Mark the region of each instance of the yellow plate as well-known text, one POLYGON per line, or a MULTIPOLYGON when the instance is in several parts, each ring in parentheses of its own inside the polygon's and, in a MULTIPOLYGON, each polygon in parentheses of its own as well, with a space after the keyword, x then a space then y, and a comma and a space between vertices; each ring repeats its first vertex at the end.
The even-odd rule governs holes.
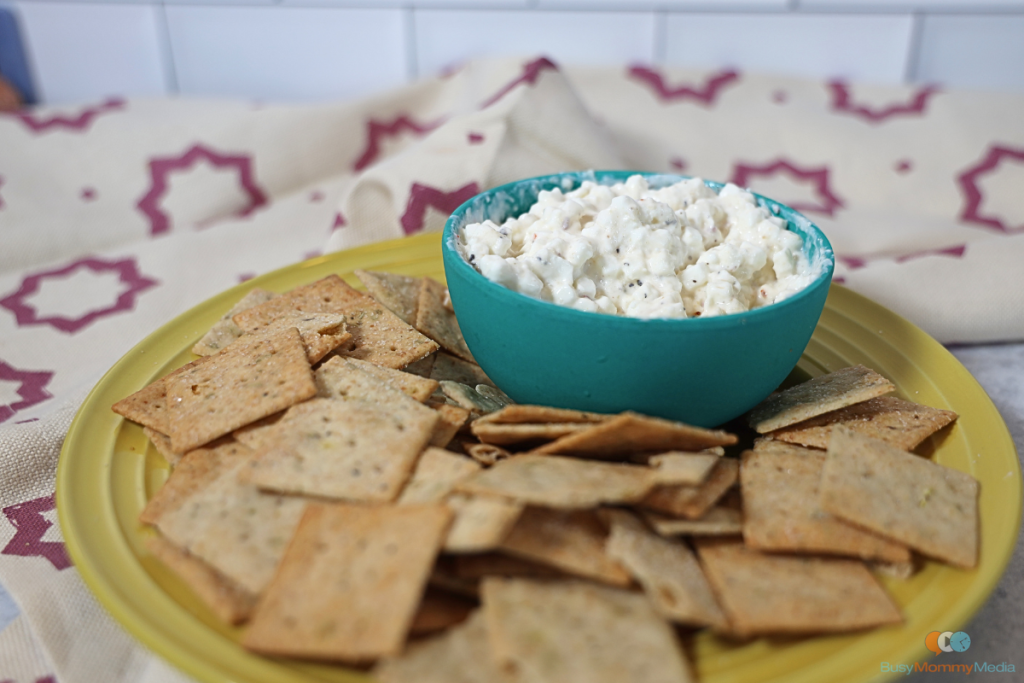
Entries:
MULTIPOLYGON (((106 374, 84 402, 66 437, 57 472, 57 506, 65 541, 76 567, 97 598, 127 630, 154 651, 199 680, 214 683, 245 680, 252 683, 368 680, 364 675, 343 668, 268 659, 247 653, 236 643, 240 631, 221 625, 178 579, 145 552, 141 542, 148 531, 137 522, 138 513, 169 472, 138 426, 112 413, 109 406, 190 359, 190 346, 247 290, 254 286, 281 291, 335 272, 358 285, 351 272, 358 268, 444 278, 438 234, 428 234, 331 254, 273 272, 226 291, 173 320, 142 341, 106 374)), ((703 633, 695 642, 696 667, 703 683, 850 683, 884 678, 883 664, 910 663, 927 658, 924 637, 931 631, 957 630, 979 609, 997 583, 1011 556, 1020 523, 1022 496, 1021 474, 1011 436, 993 404, 967 370, 944 348, 915 326, 876 304, 840 286, 833 286, 823 316, 797 369, 812 376, 861 362, 893 380, 901 397, 959 413, 959 421, 925 445, 940 463, 970 473, 980 481, 981 555, 977 569, 965 572, 930 562, 910 581, 884 580, 906 617, 905 625, 853 635, 792 639, 759 639, 744 645, 731 645, 703 633)))

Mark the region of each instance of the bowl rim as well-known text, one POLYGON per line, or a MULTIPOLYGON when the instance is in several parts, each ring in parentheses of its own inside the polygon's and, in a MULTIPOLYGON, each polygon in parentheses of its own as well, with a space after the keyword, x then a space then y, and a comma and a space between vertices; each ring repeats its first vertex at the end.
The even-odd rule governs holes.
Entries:
MULTIPOLYGON (((603 180, 622 182, 634 175, 678 181, 692 179, 697 176, 660 172, 612 169, 563 172, 536 176, 506 183, 476 194, 461 204, 451 213, 444 226, 441 243, 445 270, 451 264, 461 273, 477 280, 484 291, 498 297, 513 297, 506 300, 526 305, 534 305, 552 315, 566 315, 569 321, 583 322, 601 320, 614 327, 633 327, 642 325, 653 328, 673 328, 681 326, 710 329, 726 326, 740 325, 755 321, 764 322, 767 317, 777 315, 781 309, 794 307, 823 287, 827 290, 832 280, 835 264, 835 256, 830 241, 818 225, 792 207, 744 188, 754 196, 760 206, 766 207, 774 215, 779 216, 781 209, 806 220, 804 229, 813 234, 818 242, 820 255, 825 261, 825 266, 820 274, 802 290, 781 301, 743 312, 696 318, 642 318, 583 311, 535 298, 491 281, 465 260, 456 246, 455 224, 474 202, 485 196, 492 196, 526 184, 553 183, 560 186, 566 179, 574 179, 574 190, 585 180, 592 180, 601 184, 614 184, 603 180)), ((726 183, 698 178, 707 186, 719 193, 726 183)), ((805 254, 809 245, 804 239, 805 254)), ((786 216, 787 225, 793 222, 786 216)))

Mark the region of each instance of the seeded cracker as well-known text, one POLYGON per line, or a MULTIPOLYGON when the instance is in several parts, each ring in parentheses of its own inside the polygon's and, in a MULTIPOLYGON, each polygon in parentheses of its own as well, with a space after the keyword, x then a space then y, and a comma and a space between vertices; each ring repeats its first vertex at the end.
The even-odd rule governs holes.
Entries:
POLYGON ((428 355, 437 349, 437 344, 423 336, 371 297, 355 290, 334 274, 314 283, 294 289, 265 303, 234 315, 234 322, 247 332, 267 325, 282 314, 298 311, 310 313, 338 313, 346 316, 346 329, 353 337, 351 350, 345 351, 345 355, 395 369, 405 366, 428 355))
POLYGON ((476 363, 465 341, 454 313, 444 305, 447 291, 444 285, 428 277, 423 277, 418 299, 415 328, 439 344, 447 351, 463 360, 476 363))
POLYGON ((968 474, 940 465, 844 427, 837 427, 833 431, 821 479, 819 503, 824 510, 853 523, 905 544, 923 554, 963 568, 972 568, 977 564, 979 530, 978 513, 979 482, 968 474))
POLYGON ((249 423, 277 412, 315 395, 316 388, 303 345, 295 327, 265 337, 241 338, 227 348, 185 371, 171 376, 166 380, 169 430, 172 447, 176 452, 187 452, 249 423))
POLYGON ((709 447, 729 445, 736 442, 736 436, 717 430, 710 430, 627 411, 595 425, 589 429, 566 436, 535 449, 534 453, 569 455, 597 458, 615 458, 632 452, 677 450, 694 451, 709 447))
POLYGON ((399 390, 421 403, 426 402, 439 387, 439 382, 406 372, 384 367, 365 361, 349 358, 347 363, 369 374, 399 390))
POLYGON ((641 585, 655 609, 666 618, 678 623, 696 626, 711 626, 720 631, 727 629, 727 621, 695 556, 685 544, 655 535, 631 514, 623 510, 607 510, 611 530, 607 546, 608 554, 623 565, 641 585))
POLYGON ((534 683, 687 683, 692 678, 672 628, 657 614, 642 594, 580 581, 549 583, 537 580, 488 578, 482 584, 483 604, 493 652, 499 663, 513 666, 522 680, 534 683))
POLYGON ((871 437, 885 441, 904 450, 912 450, 932 434, 954 421, 957 417, 956 412, 933 408, 889 396, 882 396, 824 414, 772 432, 773 438, 783 441, 821 449, 827 448, 832 429, 840 424, 871 437))
POLYGON ((163 434, 150 427, 146 426, 143 429, 144 434, 148 437, 157 452, 171 465, 175 465, 180 461, 182 454, 174 452, 171 448, 170 438, 165 434, 163 434))
POLYGON ((481 442, 499 445, 507 445, 527 443, 548 442, 587 429, 590 425, 586 423, 558 423, 536 424, 517 423, 513 424, 488 422, 477 420, 471 424, 471 431, 481 442))
POLYGON ((433 414, 431 410, 380 374, 366 368, 367 364, 352 359, 341 357, 333 357, 321 364, 315 373, 315 378, 319 397, 359 402, 376 406, 401 408, 405 411, 424 415, 433 414))
POLYGON ((298 330, 310 364, 315 364, 336 348, 342 347, 352 341, 353 337, 346 329, 345 316, 337 313, 309 313, 293 311, 281 315, 270 323, 248 334, 260 335, 271 334, 288 327, 294 327, 298 330))
POLYGON ((474 387, 479 384, 485 384, 493 386, 493 382, 475 362, 466 361, 444 352, 440 350, 435 356, 434 362, 429 374, 430 378, 439 381, 445 380, 454 381, 474 387))
POLYGON ((795 453, 748 451, 743 454, 740 476, 745 516, 743 535, 747 546, 767 551, 802 553, 825 553, 896 562, 910 561, 910 553, 906 546, 855 526, 822 510, 819 504, 819 484, 826 457, 820 452, 795 453))
POLYGON ((707 453, 689 453, 676 451, 653 456, 648 459, 647 464, 653 468, 656 483, 664 485, 672 485, 679 484, 697 486, 704 482, 717 464, 721 456, 707 453))
POLYGON ((629 574, 616 562, 606 555, 605 546, 608 533, 605 527, 592 511, 562 511, 529 506, 522 514, 500 548, 504 552, 558 568, 567 573, 615 585, 624 586, 630 583, 629 574))
POLYGON ((902 622, 900 611, 861 561, 848 559, 770 555, 748 548, 740 541, 698 540, 697 550, 706 575, 727 615, 733 632, 740 637, 771 634, 809 634, 852 631, 902 622))
POLYGON ((410 410, 409 406, 377 405, 361 402, 318 398, 310 401, 301 414, 289 421, 289 429, 278 432, 274 440, 257 454, 247 474, 250 481, 262 488, 279 492, 369 502, 388 502, 396 498, 432 433, 437 419, 434 411, 396 392, 418 410, 410 410))
POLYGON ((407 324, 414 325, 416 319, 417 303, 421 286, 421 278, 389 273, 359 270, 353 272, 366 288, 368 293, 380 303, 386 307, 407 324))
POLYGON ((730 458, 719 458, 719 461, 704 482, 697 486, 679 485, 667 485, 657 486, 640 501, 640 506, 678 517, 684 517, 688 519, 699 519, 737 482, 739 468, 737 460, 730 458))
POLYGON ((254 452, 244 445, 228 439, 222 439, 206 447, 193 450, 183 456, 171 472, 168 478, 149 500, 140 514, 139 521, 146 524, 158 524, 163 515, 180 507, 190 496, 203 489, 225 472, 250 459, 254 452))
POLYGON ((132 421, 166 435, 170 430, 167 412, 166 389, 166 381, 171 378, 206 362, 206 358, 200 358, 187 364, 156 380, 138 391, 115 403, 111 408, 114 412, 132 421))
POLYGON ((597 462, 565 457, 524 454, 503 461, 457 483, 456 488, 461 491, 504 496, 524 503, 552 508, 571 509, 590 508, 602 503, 627 503, 639 501, 654 486, 654 477, 652 468, 625 464, 597 462))
POLYGON ((770 396, 749 412, 748 422, 756 431, 762 434, 803 421, 816 416, 892 392, 896 388, 889 380, 862 364, 845 368, 810 380, 770 396))
POLYGON ((486 423, 515 424, 520 423, 557 423, 561 424, 576 423, 590 424, 603 422, 617 416, 604 414, 543 406, 519 404, 511 404, 480 418, 479 422, 486 423))
POLYGON ((257 596, 228 579, 204 562, 176 546, 161 535, 145 536, 144 544, 148 552, 178 575, 214 613, 218 619, 233 625, 246 621, 256 605, 257 596))
POLYGON ((211 355, 224 348, 243 334, 242 329, 232 320, 233 316, 247 309, 270 300, 276 294, 259 288, 253 288, 227 312, 192 348, 192 352, 199 356, 211 355))
POLYGON ((716 536, 741 535, 743 530, 743 516, 740 510, 720 505, 710 509, 699 518, 691 520, 668 517, 648 511, 642 513, 644 518, 656 533, 663 536, 716 536))
POLYGON ((444 543, 443 550, 448 553, 480 553, 498 548, 505 540, 521 515, 524 508, 522 503, 494 496, 452 493, 445 500, 445 504, 454 511, 455 516, 444 543))
POLYGON ((372 671, 374 679, 382 683, 516 683, 519 679, 496 663, 491 653, 485 618, 482 610, 478 610, 462 624, 437 637, 411 644, 399 657, 383 659, 372 671))
POLYGON ((311 503, 243 638, 244 647, 263 654, 348 662, 362 662, 400 653, 452 513, 442 505, 400 506, 369 506, 311 503))
POLYGON ((219 474, 216 479, 184 501, 179 507, 164 514, 157 522, 158 528, 171 542, 205 561, 221 573, 253 593, 260 593, 269 581, 299 521, 306 503, 301 499, 265 493, 239 479, 240 471, 248 466, 247 461, 219 474))
POLYGON ((425 450, 420 457, 410 478, 396 502, 402 504, 439 502, 449 493, 458 481, 475 473, 481 469, 481 465, 472 459, 435 447, 430 447, 425 450))
POLYGON ((439 418, 433 434, 430 441, 430 445, 443 448, 449 444, 470 417, 470 411, 464 408, 445 403, 430 406, 437 412, 439 418))

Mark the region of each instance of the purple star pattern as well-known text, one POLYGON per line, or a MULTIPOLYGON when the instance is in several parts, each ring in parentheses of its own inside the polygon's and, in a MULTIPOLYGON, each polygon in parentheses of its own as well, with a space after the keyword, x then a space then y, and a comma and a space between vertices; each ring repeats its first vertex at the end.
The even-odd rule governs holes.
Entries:
POLYGON ((978 183, 979 178, 991 173, 997 172, 1001 163, 1008 159, 1024 162, 1024 149, 1016 149, 999 145, 991 145, 981 161, 958 176, 957 180, 965 196, 966 202, 959 218, 964 222, 978 224, 1008 234, 1014 234, 1024 231, 1024 224, 1015 226, 1008 225, 998 217, 983 215, 982 210, 983 196, 978 183))
POLYGON ((233 170, 237 173, 240 186, 249 198, 249 203, 234 215, 241 217, 247 216, 267 202, 267 197, 255 182, 252 159, 249 155, 231 155, 221 154, 201 144, 195 144, 179 157, 153 158, 149 163, 151 182, 150 188, 135 206, 150 220, 150 235, 155 236, 169 232, 171 228, 171 219, 159 205, 169 188, 169 175, 174 172, 187 172, 201 160, 205 160, 217 168, 233 170))
POLYGON ((685 85, 672 87, 666 84, 664 76, 659 72, 648 67, 640 66, 634 66, 629 69, 628 77, 648 85, 662 101, 667 102, 690 100, 709 107, 714 105, 717 98, 724 87, 739 80, 739 72, 732 70, 727 70, 709 76, 703 85, 695 86, 685 85))
POLYGON ((14 313, 17 326, 48 325, 67 333, 75 333, 100 318, 132 310, 140 293, 158 284, 157 280, 142 276, 133 257, 109 262, 99 258, 87 257, 57 269, 30 274, 24 278, 19 289, 0 300, 0 306, 14 313), (40 290, 41 284, 48 279, 59 279, 84 269, 95 273, 112 272, 117 273, 121 283, 127 286, 113 303, 86 311, 80 317, 72 318, 57 315, 47 316, 28 303, 28 299, 40 290))
POLYGON ((674 156, 669 161, 670 165, 674 170, 681 171, 685 170, 687 166, 686 160, 678 156, 674 156))
POLYGON ((479 133, 470 131, 467 136, 468 143, 472 145, 479 144, 483 143, 485 139, 483 135, 479 133))
POLYGON ((862 104, 858 104, 853 101, 849 86, 845 82, 837 80, 829 83, 828 87, 832 95, 831 107, 833 111, 849 113, 870 123, 879 123, 893 117, 904 116, 924 116, 927 103, 930 97, 940 91, 936 86, 926 86, 917 90, 911 98, 905 103, 894 103, 882 108, 874 109, 862 104))
POLYGON ((335 213, 334 219, 332 224, 331 233, 347 225, 347 221, 342 213, 340 211, 335 213))
POLYGON ((862 268, 875 261, 890 260, 900 263, 927 256, 942 256, 954 258, 962 258, 966 252, 967 244, 962 244, 949 247, 909 252, 893 256, 875 257, 836 256, 837 260, 844 264, 849 270, 856 270, 862 268))
POLYGON ((542 72, 546 70, 558 71, 558 67, 553 61, 545 57, 540 57, 524 65, 523 69, 519 76, 510 81, 497 92, 480 105, 481 109, 488 107, 502 99, 505 95, 519 85, 525 83, 530 85, 534 85, 542 72))
POLYGON ((822 213, 831 217, 837 209, 843 206, 842 201, 834 194, 829 184, 829 170, 828 166, 810 169, 803 169, 783 159, 760 166, 743 163, 736 163, 731 182, 742 187, 748 187, 754 177, 771 177, 777 175, 784 175, 813 184, 816 194, 820 200, 817 204, 793 202, 788 204, 797 211, 822 213))
POLYGON ((0 381, 15 382, 19 383, 19 387, 16 391, 21 400, 5 405, 0 405, 0 423, 4 422, 20 411, 40 403, 53 396, 45 389, 55 373, 48 371, 30 371, 20 370, 0 360, 0 381))
POLYGON ((43 536, 53 524, 41 514, 55 509, 55 496, 51 495, 3 508, 2 512, 16 530, 15 534, 0 553, 7 555, 27 557, 42 557, 49 561, 58 571, 72 566, 63 542, 43 541, 43 536))
POLYGON ((427 208, 433 207, 442 212, 450 213, 467 200, 479 192, 477 183, 472 182, 451 192, 446 193, 433 187, 414 183, 411 187, 406 209, 400 220, 404 233, 409 235, 422 230, 427 208))
POLYGON ((125 108, 126 102, 119 98, 109 98, 98 105, 83 107, 76 116, 55 115, 48 117, 39 117, 32 111, 6 114, 19 120, 30 129, 33 133, 40 134, 51 130, 60 129, 79 132, 84 132, 98 116, 125 108))
POLYGON ((88 187, 84 187, 80 193, 80 197, 85 201, 92 201, 96 198, 97 194, 94 188, 88 187))
POLYGON ((367 134, 367 143, 362 153, 353 166, 353 171, 360 171, 369 166, 378 158, 381 152, 381 140, 386 137, 395 137, 403 131, 408 131, 418 135, 423 135, 435 129, 445 121, 444 117, 435 121, 422 124, 417 122, 407 115, 401 115, 391 121, 380 121, 373 119, 368 120, 366 124, 367 134))

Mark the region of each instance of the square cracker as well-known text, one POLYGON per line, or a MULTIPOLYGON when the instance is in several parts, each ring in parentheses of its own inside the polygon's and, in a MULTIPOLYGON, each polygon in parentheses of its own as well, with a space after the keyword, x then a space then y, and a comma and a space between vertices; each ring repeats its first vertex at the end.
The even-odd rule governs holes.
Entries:
POLYGON ((420 455, 413 472, 396 502, 402 504, 439 502, 444 499, 457 482, 481 470, 481 464, 470 458, 435 447, 429 447, 420 455))
POLYGON ((819 504, 819 483, 826 458, 823 453, 811 451, 805 453, 785 452, 748 451, 743 454, 740 477, 745 519, 743 529, 744 540, 748 546, 770 552, 819 553, 842 555, 893 562, 908 562, 911 554, 906 546, 853 525, 822 510, 819 504))
POLYGON ((314 396, 316 387, 304 347, 295 328, 288 328, 272 335, 240 339, 219 353, 203 358, 203 362, 169 377, 166 381, 168 432, 174 452, 187 452, 249 423, 277 412, 314 396))
POLYGON ((700 517, 692 520, 669 517, 647 511, 643 511, 643 517, 656 533, 663 536, 718 536, 741 535, 743 530, 743 516, 740 510, 722 505, 711 508, 700 517))
POLYGON ((717 463, 704 481, 697 486, 683 485, 660 485, 655 487, 639 502, 640 506, 678 517, 697 519, 703 516, 738 480, 739 464, 736 459, 719 457, 717 463))
POLYGON ((158 519, 157 526, 163 535, 176 545, 208 563, 221 573, 253 593, 260 593, 270 580, 301 517, 306 501, 296 498, 265 493, 240 478, 241 471, 250 465, 246 460, 219 474, 215 479, 158 519))
POLYGON ((482 583, 482 600, 493 653, 499 663, 518 672, 520 680, 542 683, 686 683, 693 679, 679 643, 672 628, 653 608, 643 594, 581 581, 550 582, 519 578, 487 578, 482 583))
POLYGON ((417 303, 421 286, 422 278, 390 273, 360 270, 355 270, 354 273, 372 297, 391 311, 403 321, 410 325, 414 325, 416 320, 417 303))
POLYGON ((723 431, 706 429, 628 411, 594 425, 588 429, 565 436, 535 449, 534 453, 569 455, 596 458, 615 458, 638 452, 678 450, 693 451, 715 446, 731 445, 737 441, 736 436, 723 431))
POLYGON ((258 288, 253 288, 243 298, 230 308, 192 348, 192 352, 199 356, 205 356, 214 354, 228 345, 243 334, 243 330, 232 320, 233 316, 247 309, 270 300, 276 295, 269 291, 258 288))
POLYGON ((163 515, 179 507, 186 499, 207 486, 223 473, 250 459, 253 455, 253 451, 244 445, 229 439, 223 439, 206 447, 193 450, 183 456, 171 472, 168 478, 149 500, 141 512, 139 518, 142 523, 156 525, 163 515))
POLYGON ((373 298, 354 289, 335 274, 310 284, 296 288, 269 301, 237 314, 233 319, 239 327, 248 332, 267 325, 280 315, 295 311, 314 313, 337 313, 346 315, 346 330, 353 335, 352 346, 344 355, 396 369, 427 356, 438 348, 437 344, 418 332, 373 298))
POLYGON ((446 403, 430 404, 437 413, 439 418, 430 441, 430 445, 443 448, 448 445, 469 419, 471 413, 468 409, 446 403))
POLYGON ((511 404, 480 418, 480 422, 489 423, 511 424, 522 423, 551 423, 568 424, 575 423, 590 424, 603 422, 617 416, 605 414, 527 404, 511 404))
POLYGON ((862 561, 849 559, 771 555, 744 546, 741 541, 698 540, 697 550, 706 575, 726 612, 733 632, 740 637, 770 634, 808 634, 853 631, 902 622, 902 614, 862 561))
POLYGON ((621 504, 639 501, 653 486, 655 481, 652 469, 642 466, 592 461, 566 457, 523 454, 500 462, 457 483, 457 490, 473 493, 504 496, 527 504, 564 509, 577 509, 590 508, 603 503, 621 504))
POLYGON ((607 545, 608 554, 623 565, 641 585, 655 609, 666 618, 678 623, 696 626, 711 626, 720 631, 727 629, 727 620, 715 597, 693 552, 682 542, 666 539, 653 533, 633 515, 623 510, 607 510, 610 521, 610 533, 607 545))
POLYGON ((705 481, 718 463, 721 456, 709 453, 693 453, 678 451, 673 451, 652 456, 647 460, 647 464, 653 468, 656 483, 664 485, 681 484, 695 486, 699 485, 705 481))
POLYGON ((145 426, 143 429, 144 434, 148 437, 154 448, 170 465, 175 465, 182 459, 182 454, 174 452, 171 447, 170 438, 165 434, 159 432, 151 427, 145 426))
POLYGON ((548 442, 587 429, 590 425, 586 423, 547 423, 541 424, 484 422, 476 419, 471 426, 471 431, 481 442, 505 446, 509 445, 548 442))
POLYGON ((604 550, 608 534, 607 529, 593 511, 585 510, 564 511, 529 506, 523 512, 514 526, 500 546, 502 552, 558 568, 567 573, 623 587, 630 583, 630 577, 623 567, 609 557, 604 550))
MULTIPOLYGON (((319 397, 359 402, 375 406, 400 408, 406 411, 426 415, 432 411, 384 375, 368 368, 370 364, 341 356, 331 358, 320 365, 314 373, 319 397)), ((384 368, 377 368, 386 372, 404 373, 384 368)), ((417 395, 423 392, 416 390, 417 395)))
POLYGON ((824 510, 860 526, 907 545, 923 554, 963 568, 972 568, 977 564, 979 531, 978 499, 979 482, 970 475, 909 453, 884 442, 860 434, 846 427, 838 427, 833 430, 826 461, 822 472, 819 503, 824 510))
POLYGON ((480 553, 498 548, 504 541, 519 518, 524 508, 522 503, 495 496, 452 493, 445 500, 445 504, 454 511, 455 515, 442 549, 448 553, 480 553))
POLYGON ((396 498, 431 436, 437 419, 434 411, 397 392, 409 405, 378 405, 357 401, 316 398, 306 403, 294 418, 287 418, 287 428, 279 429, 272 440, 257 453, 247 473, 248 480, 261 488, 279 492, 367 502, 388 502, 396 498))
POLYGON ((748 413, 748 422, 756 431, 763 434, 832 411, 892 392, 896 388, 890 381, 876 372, 862 365, 857 365, 844 368, 815 378, 770 396, 748 413))
POLYGON ((423 277, 421 284, 417 305, 415 328, 422 333, 435 341, 448 352, 466 361, 476 362, 466 343, 455 315, 444 303, 447 296, 447 287, 428 277, 423 277))
POLYGON ((957 419, 956 412, 929 407, 890 396, 880 396, 803 421, 771 432, 772 438, 782 441, 826 450, 833 427, 840 424, 871 437, 885 441, 904 450, 913 450, 929 436, 957 419))
POLYGON ((111 408, 114 412, 128 419, 165 435, 169 433, 169 421, 167 412, 166 385, 167 380, 206 362, 208 358, 202 357, 183 366, 152 382, 141 389, 115 403, 111 408))
POLYGON ((257 596, 221 574, 208 564, 179 548, 165 538, 159 535, 151 535, 144 538, 144 545, 148 552, 179 576, 222 622, 234 625, 246 621, 256 606, 257 596))
POLYGON ((429 373, 430 378, 439 381, 445 380, 458 382, 473 387, 482 384, 494 386, 494 383, 479 366, 474 362, 463 360, 445 352, 440 351, 435 354, 435 359, 429 373))
POLYGON ((245 334, 252 335, 264 335, 271 334, 288 327, 294 327, 298 330, 310 364, 316 364, 334 349, 341 347, 352 341, 353 337, 346 329, 346 316, 335 313, 317 313, 292 311, 283 314, 265 326, 245 334))
POLYGON ((242 640, 244 647, 262 654, 350 662, 362 662, 400 653, 452 514, 444 505, 378 506, 310 503, 274 577, 261 601, 242 640))
POLYGON ((440 386, 437 381, 422 377, 405 371, 392 369, 354 358, 345 359, 349 365, 355 367, 364 372, 371 375, 397 389, 419 402, 424 403, 431 397, 440 386))
POLYGON ((498 665, 491 654, 485 617, 482 610, 476 610, 465 622, 434 638, 411 643, 400 656, 382 659, 372 671, 373 678, 381 683, 516 683, 517 677, 498 665))

